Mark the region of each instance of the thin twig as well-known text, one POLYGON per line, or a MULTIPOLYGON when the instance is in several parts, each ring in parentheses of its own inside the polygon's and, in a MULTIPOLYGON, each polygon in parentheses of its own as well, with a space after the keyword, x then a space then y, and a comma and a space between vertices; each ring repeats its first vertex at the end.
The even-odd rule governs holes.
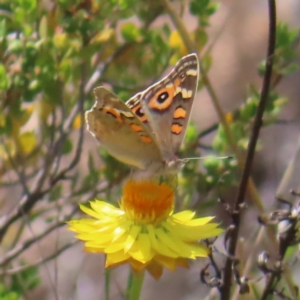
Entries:
MULTIPOLYGON (((80 111, 82 111, 82 104, 83 98, 81 98, 71 112, 69 116, 65 122, 63 132, 62 134, 55 143, 53 147, 47 154, 45 159, 44 164, 37 176, 31 190, 29 194, 24 195, 19 202, 17 207, 10 213, 2 217, 0 221, 0 243, 11 224, 12 224, 16 221, 21 217, 26 215, 36 203, 44 196, 50 192, 55 185, 62 177, 62 173, 60 173, 56 176, 52 177, 52 181, 50 182, 48 187, 43 189, 45 183, 47 178, 49 178, 51 168, 57 154, 60 153, 60 149, 63 142, 69 133, 75 118, 80 111)), ((79 160, 80 155, 78 153, 81 149, 81 147, 78 147, 74 159, 68 167, 63 171, 68 172, 79 160)), ((80 139, 82 142, 83 129, 81 135, 80 139)))
MULTIPOLYGON (((233 229, 228 241, 228 246, 227 250, 231 257, 235 256, 236 248, 240 226, 240 220, 241 216, 240 211, 240 206, 244 203, 246 194, 248 181, 251 173, 252 165, 256 146, 262 124, 262 119, 268 98, 271 79, 273 64, 273 58, 275 50, 276 38, 276 5, 275 0, 268 0, 269 14, 269 29, 268 48, 266 62, 266 66, 260 100, 257 110, 249 143, 248 148, 244 170, 241 179, 235 203, 235 212, 232 216, 232 221, 233 229)), ((229 256, 226 260, 223 277, 223 282, 221 296, 221 300, 230 300, 230 295, 232 279, 232 260, 229 256)))
POLYGON ((3 271, 4 272, 0 272, 0 276, 7 275, 9 274, 10 275, 18 273, 23 271, 29 268, 36 267, 40 265, 42 265, 49 261, 50 261, 57 257, 63 252, 73 246, 79 242, 78 240, 75 240, 65 245, 49 256, 41 259, 32 264, 19 267, 3 271))
POLYGON ((2 267, 6 265, 15 258, 17 257, 31 246, 41 240, 48 236, 49 234, 58 228, 66 225, 66 221, 70 219, 74 214, 78 210, 76 205, 71 212, 67 215, 62 218, 38 235, 35 235, 34 237, 27 240, 21 244, 16 245, 16 246, 3 256, 0 262, 0 267, 2 267))
POLYGON ((23 188, 23 190, 24 194, 28 195, 30 194, 29 189, 27 185, 25 177, 23 172, 19 171, 17 164, 14 159, 11 155, 6 143, 5 142, 1 136, 0 140, 4 150, 5 150, 8 160, 11 164, 18 178, 19 182, 23 188))

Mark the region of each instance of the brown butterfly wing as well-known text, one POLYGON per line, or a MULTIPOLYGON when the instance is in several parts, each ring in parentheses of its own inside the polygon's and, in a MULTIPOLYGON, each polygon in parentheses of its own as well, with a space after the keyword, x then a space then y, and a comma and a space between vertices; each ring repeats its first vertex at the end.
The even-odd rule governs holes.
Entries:
POLYGON ((125 104, 115 95, 103 87, 99 87, 94 89, 96 101, 93 107, 85 113, 87 128, 96 139, 99 140, 112 156, 125 163, 136 167, 140 169, 151 169, 160 168, 163 162, 161 154, 154 137, 147 128, 125 104))
POLYGON ((184 138, 192 107, 197 87, 199 75, 199 66, 198 59, 196 54, 189 54, 181 59, 167 76, 157 83, 151 86, 143 92, 140 98, 143 110, 146 116, 154 134, 163 156, 166 161, 173 161, 177 159, 177 154, 184 138))

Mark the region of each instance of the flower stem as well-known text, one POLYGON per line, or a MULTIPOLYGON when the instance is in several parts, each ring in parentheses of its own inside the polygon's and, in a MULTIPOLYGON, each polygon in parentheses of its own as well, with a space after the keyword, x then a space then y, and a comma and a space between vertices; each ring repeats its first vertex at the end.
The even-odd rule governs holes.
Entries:
POLYGON ((105 269, 105 300, 108 300, 109 298, 110 285, 111 279, 111 270, 109 269, 105 269))
POLYGON ((139 300, 141 292, 144 279, 144 271, 137 272, 131 270, 130 276, 128 281, 127 292, 127 299, 130 300, 139 300))

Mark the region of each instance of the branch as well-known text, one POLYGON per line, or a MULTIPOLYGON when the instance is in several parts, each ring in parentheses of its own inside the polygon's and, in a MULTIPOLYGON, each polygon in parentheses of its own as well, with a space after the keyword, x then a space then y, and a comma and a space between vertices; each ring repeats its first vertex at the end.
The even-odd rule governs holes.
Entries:
MULTIPOLYGON (((247 186, 250 175, 257 142, 262 124, 262 119, 268 98, 271 79, 273 63, 273 57, 275 49, 276 39, 276 5, 275 0, 268 0, 269 6, 269 29, 268 48, 266 62, 266 70, 264 76, 263 85, 260 100, 255 117, 251 136, 248 148, 245 165, 235 202, 235 213, 232 214, 232 225, 233 229, 228 241, 228 252, 230 256, 234 257, 236 248, 240 224, 240 217, 241 219, 240 208, 245 200, 245 195, 247 190, 247 186)), ((226 260, 225 265, 221 297, 221 300, 226 300, 230 299, 230 294, 232 278, 232 260, 229 256, 226 260)))
MULTIPOLYGON (((209 94, 220 121, 224 129, 225 134, 231 149, 237 158, 239 168, 242 169, 244 165, 244 161, 238 150, 237 144, 233 136, 221 106, 218 98, 212 85, 208 75, 202 65, 201 58, 199 62, 200 71, 203 82, 209 94)), ((169 0, 162 0, 167 12, 172 20, 175 26, 178 31, 183 42, 189 52, 196 52, 196 47, 193 42, 190 38, 188 32, 179 16, 175 12, 170 3, 169 0)), ((264 208, 261 200, 252 179, 250 177, 248 188, 253 202, 260 211, 260 212, 264 212, 264 208)))
POLYGON ((73 241, 65 245, 55 252, 49 256, 41 259, 32 264, 18 267, 0 272, 0 276, 2 276, 10 274, 10 275, 18 273, 23 271, 29 268, 36 267, 40 265, 44 264, 49 261, 57 257, 63 252, 73 246, 79 242, 78 240, 73 240, 73 241))
MULTIPOLYGON (((50 171, 57 156, 59 156, 63 142, 71 131, 72 125, 78 113, 83 111, 83 102, 84 98, 82 93, 83 89, 83 83, 82 83, 80 92, 80 96, 77 105, 73 109, 65 122, 62 132, 58 139, 50 150, 47 154, 44 163, 40 171, 37 175, 35 182, 32 186, 31 191, 29 191, 24 195, 15 209, 11 212, 0 219, 0 244, 7 231, 11 224, 12 224, 20 218, 26 215, 39 200, 51 191, 58 181, 63 178, 61 171, 57 176, 49 174, 50 171), (53 179, 49 182, 49 186, 43 189, 44 184, 49 176, 53 179)), ((82 128, 80 132, 79 143, 76 151, 75 156, 70 165, 64 171, 64 175, 76 165, 79 160, 82 146, 83 138, 83 123, 82 128)))

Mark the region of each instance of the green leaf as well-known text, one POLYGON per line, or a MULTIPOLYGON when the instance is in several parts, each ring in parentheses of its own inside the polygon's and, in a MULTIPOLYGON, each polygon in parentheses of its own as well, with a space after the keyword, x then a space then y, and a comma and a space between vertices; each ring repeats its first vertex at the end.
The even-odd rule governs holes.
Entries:
POLYGON ((95 168, 94 159, 91 153, 89 153, 88 161, 88 165, 89 171, 90 173, 95 171, 95 168))
POLYGON ((12 131, 12 120, 10 116, 8 115, 6 115, 0 114, 0 135, 4 134, 6 135, 10 135, 12 131))
POLYGON ((197 46, 199 44, 200 47, 202 48, 207 44, 208 40, 208 36, 206 31, 201 28, 198 28, 195 33, 195 37, 197 42, 197 46))
POLYGON ((122 26, 121 31, 122 36, 126 42, 131 42, 138 41, 140 38, 140 31, 138 27, 133 23, 127 23, 122 26))
MULTIPOLYGON (((35 288, 40 284, 41 280, 38 274, 38 267, 30 267, 16 274, 12 275, 12 281, 11 290, 12 290, 21 295, 26 291, 31 290, 35 288)), ((24 261, 23 263, 22 261, 21 265, 25 265, 24 261)))
POLYGON ((280 69, 279 72, 280 74, 284 76, 292 74, 298 71, 299 67, 300 66, 296 63, 292 63, 288 65, 287 66, 280 69))
POLYGON ((218 10, 220 5, 218 4, 220 3, 210 3, 206 10, 206 13, 209 15, 211 15, 215 14, 218 10))
POLYGON ((205 11, 205 10, 209 4, 210 0, 192 0, 190 3, 190 12, 194 15, 202 15, 205 11))
POLYGON ((45 16, 43 16, 40 22, 39 29, 39 33, 42 38, 46 39, 48 36, 48 28, 47 17, 45 16))
POLYGON ((197 129, 196 125, 192 122, 190 122, 187 128, 185 138, 185 143, 192 143, 196 141, 198 137, 197 129))
POLYGON ((0 63, 0 90, 7 90, 10 83, 9 77, 7 76, 6 71, 4 65, 0 63))
POLYGON ((277 47, 290 47, 296 40, 298 36, 298 30, 294 30, 290 29, 288 25, 286 23, 280 22, 277 25, 276 39, 276 43, 277 47))
POLYGON ((49 200, 50 202, 57 201, 60 197, 61 199, 62 193, 62 185, 60 184, 55 186, 51 189, 51 191, 49 195, 49 200))
POLYGON ((19 39, 12 39, 14 40, 9 40, 9 43, 7 48, 7 52, 13 54, 20 55, 23 51, 23 44, 21 40, 19 39))
POLYGON ((249 97, 246 101, 246 103, 241 106, 240 111, 240 116, 243 121, 250 121, 254 116, 256 112, 259 100, 258 99, 253 97, 249 97))
POLYGON ((0 37, 5 37, 7 32, 6 19, 3 19, 0 23, 0 37))
POLYGON ((297 245, 292 246, 288 247, 288 248, 285 255, 284 260, 287 263, 289 263, 289 260, 293 258, 299 249, 299 246, 297 245))
POLYGON ((202 59, 202 66, 206 73, 208 72, 212 64, 212 56, 207 54, 208 55, 205 55, 202 59))
POLYGON ((70 153, 73 149, 73 144, 70 138, 69 138, 67 139, 66 139, 62 149, 62 154, 65 155, 70 153))
POLYGON ((20 299, 20 295, 13 291, 7 289, 4 285, 0 284, 0 300, 18 300, 20 299))
POLYGON ((74 69, 73 60, 71 59, 64 59, 59 66, 59 70, 61 79, 62 81, 67 82, 71 81, 74 77, 74 69))
POLYGON ((79 176, 78 172, 76 173, 72 176, 71 185, 70 191, 71 189, 71 191, 75 191, 76 188, 78 183, 79 176))
POLYGON ((18 6, 26 11, 31 11, 37 7, 37 0, 18 0, 16 1, 18 5, 18 6))
POLYGON ((211 172, 215 172, 215 170, 219 167, 220 161, 217 157, 213 157, 211 156, 208 158, 204 159, 203 164, 203 166, 211 172))
POLYGON ((163 29, 163 31, 166 36, 170 36, 172 31, 171 30, 169 25, 165 23, 163 26, 162 31, 163 29))

